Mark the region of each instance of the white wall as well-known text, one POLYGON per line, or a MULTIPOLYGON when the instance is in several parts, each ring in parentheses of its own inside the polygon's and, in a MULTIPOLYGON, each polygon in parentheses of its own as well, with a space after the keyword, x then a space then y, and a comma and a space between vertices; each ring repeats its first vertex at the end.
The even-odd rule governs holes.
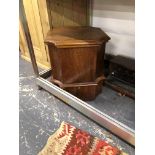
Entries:
POLYGON ((115 55, 122 55, 127 56, 135 59, 135 17, 134 7, 135 8, 134 0, 93 0, 93 8, 92 25, 96 27, 99 27, 105 31, 111 38, 111 39, 107 44, 106 49, 106 53, 112 54, 115 55))

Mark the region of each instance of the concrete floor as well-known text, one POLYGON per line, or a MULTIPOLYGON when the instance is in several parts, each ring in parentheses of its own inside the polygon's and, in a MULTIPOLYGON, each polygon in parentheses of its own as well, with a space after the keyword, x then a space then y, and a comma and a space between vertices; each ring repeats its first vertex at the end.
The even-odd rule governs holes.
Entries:
POLYGON ((20 89, 19 96, 20 96, 19 107, 19 155, 36 155, 44 146, 49 136, 57 130, 62 121, 65 121, 70 123, 78 128, 82 129, 88 132, 93 135, 105 140, 121 149, 130 155, 134 155, 135 150, 134 148, 117 137, 116 137, 110 133, 105 129, 72 108, 44 90, 38 90, 35 81, 33 72, 32 67, 30 63, 20 59, 19 66, 20 78, 19 85, 20 89))
POLYGON ((102 89, 102 93, 97 96, 96 99, 88 103, 97 109, 101 111, 115 119, 124 124, 132 129, 135 129, 135 100, 132 99, 128 97, 124 96, 120 96, 118 92, 114 91, 111 89, 105 86, 102 89))

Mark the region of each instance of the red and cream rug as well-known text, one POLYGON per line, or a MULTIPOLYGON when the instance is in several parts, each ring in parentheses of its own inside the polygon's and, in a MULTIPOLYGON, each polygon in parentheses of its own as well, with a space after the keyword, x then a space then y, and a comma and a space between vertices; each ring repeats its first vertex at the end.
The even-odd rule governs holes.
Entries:
POLYGON ((58 130, 52 135, 49 138, 46 145, 38 155, 127 155, 121 151, 117 148, 98 138, 93 136, 86 132, 76 128, 73 126, 65 122, 62 122, 58 130))

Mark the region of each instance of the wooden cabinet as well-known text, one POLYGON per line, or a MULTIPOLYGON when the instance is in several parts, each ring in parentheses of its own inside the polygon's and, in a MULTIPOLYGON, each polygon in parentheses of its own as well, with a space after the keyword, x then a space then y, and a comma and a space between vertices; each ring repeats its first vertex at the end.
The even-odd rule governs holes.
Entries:
MULTIPOLYGON (((89 18, 88 9, 89 4, 88 0, 80 0, 76 1, 72 0, 64 0, 66 1, 60 0, 23 0, 24 7, 30 33, 34 50, 36 56, 37 64, 42 68, 49 68, 50 66, 50 62, 48 53, 48 49, 44 42, 45 37, 50 29, 57 27, 68 26, 73 26, 88 25, 89 23, 89 18)), ((21 22, 19 22, 20 24, 19 33, 20 33, 19 37, 20 41, 19 40, 20 45, 21 57, 25 59, 30 61, 26 40, 24 36, 24 30, 23 30, 21 22)))
POLYGON ((51 82, 55 84, 76 96, 84 100, 92 100, 100 93, 102 89, 102 85, 105 78, 103 72, 104 55, 105 51, 105 46, 106 42, 110 39, 101 29, 92 27, 80 26, 76 27, 72 27, 56 28, 50 31, 47 36, 45 41, 48 45, 49 49, 49 54, 51 62, 51 66, 53 67, 51 82))

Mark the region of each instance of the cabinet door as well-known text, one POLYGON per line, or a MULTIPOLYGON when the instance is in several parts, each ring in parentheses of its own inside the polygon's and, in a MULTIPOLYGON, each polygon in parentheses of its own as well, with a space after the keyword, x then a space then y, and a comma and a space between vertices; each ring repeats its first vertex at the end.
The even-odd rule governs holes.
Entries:
POLYGON ((24 7, 27 20, 30 33, 34 50, 36 57, 37 63, 41 64, 41 66, 45 68, 49 66, 49 62, 48 58, 47 53, 44 42, 43 30, 42 27, 40 14, 38 6, 38 0, 23 0, 24 7))

